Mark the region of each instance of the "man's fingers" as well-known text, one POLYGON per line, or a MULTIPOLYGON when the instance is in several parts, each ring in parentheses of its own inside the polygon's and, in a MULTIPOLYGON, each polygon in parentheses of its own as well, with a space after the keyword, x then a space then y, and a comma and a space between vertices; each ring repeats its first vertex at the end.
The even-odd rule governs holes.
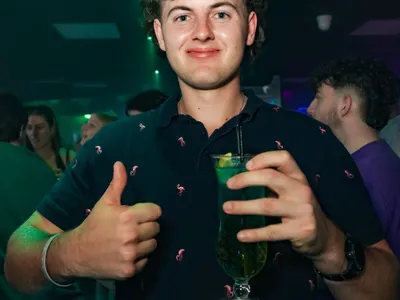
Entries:
POLYGON ((299 204, 274 198, 262 198, 262 199, 243 201, 230 201, 226 202, 223 206, 225 213, 232 215, 258 215, 280 217, 289 217, 287 218, 295 217, 300 214, 300 215, 309 214, 313 213, 313 208, 311 204, 299 204))
POLYGON ((138 260, 147 256, 154 251, 157 247, 157 242, 155 239, 151 239, 149 240, 143 241, 139 243, 136 247, 136 260, 138 260))
POLYGON ((100 201, 105 203, 109 205, 121 205, 121 196, 126 186, 127 182, 127 175, 125 167, 121 162, 116 162, 113 167, 113 177, 111 182, 105 193, 103 195, 100 201))
POLYGON ((162 212, 160 206, 157 205, 153 203, 139 203, 129 208, 129 212, 132 216, 136 223, 144 223, 151 222, 156 220, 161 216, 162 212))
POLYGON ((307 180, 305 176, 290 153, 286 151, 268 151, 260 154, 251 159, 247 165, 247 170, 251 171, 268 168, 277 168, 281 172, 290 177, 307 184, 307 180))
POLYGON ((139 224, 138 231, 139 232, 138 241, 145 241, 153 238, 159 233, 160 229, 160 227, 158 223, 156 222, 146 222, 148 223, 143 223, 139 224))
POLYGON ((135 265, 136 273, 138 273, 142 272, 145 266, 146 266, 148 262, 148 258, 145 258, 141 259, 139 261, 135 262, 135 265))
POLYGON ((303 226, 302 226, 297 222, 286 222, 288 223, 283 223, 271 225, 261 228, 246 230, 244 230, 238 233, 238 237, 239 241, 248 243, 266 241, 273 241, 292 240, 301 238, 304 234, 303 226))
POLYGON ((301 188, 305 185, 298 181, 276 170, 268 168, 270 169, 262 169, 248 172, 244 172, 239 174, 232 178, 227 182, 228 187, 235 190, 253 186, 262 186, 267 187, 276 192, 279 196, 283 196, 289 192, 293 191, 297 188, 301 188))

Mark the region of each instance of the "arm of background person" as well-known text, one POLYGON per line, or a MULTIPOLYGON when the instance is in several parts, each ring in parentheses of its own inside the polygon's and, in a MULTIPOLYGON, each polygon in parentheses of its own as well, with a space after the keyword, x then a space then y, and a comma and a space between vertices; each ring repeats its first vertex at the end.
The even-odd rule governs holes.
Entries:
POLYGON ((16 288, 24 292, 29 293, 39 290, 47 283, 42 273, 41 264, 41 259, 43 247, 50 236, 65 231, 54 242, 48 253, 48 261, 53 263, 47 267, 54 280, 66 280, 63 278, 73 275, 75 261, 78 257, 79 246, 72 230, 84 221, 87 209, 91 209, 106 189, 112 177, 112 163, 110 169, 110 174, 103 174, 99 180, 99 169, 104 170, 104 163, 108 163, 105 155, 96 148, 96 143, 100 143, 99 139, 106 140, 107 134, 99 132, 97 137, 88 142, 81 150, 75 160, 68 168, 65 173, 39 205, 36 212, 13 234, 9 241, 5 265, 5 273, 8 281, 16 288))
MULTIPOLYGON (((354 280, 339 282, 325 281, 335 298, 339 300, 395 300, 398 271, 398 262, 384 238, 379 221, 374 211, 371 201, 360 174, 352 158, 344 147, 334 136, 330 130, 322 137, 326 140, 324 153, 326 153, 318 184, 315 189, 317 197, 323 210, 329 219, 333 222, 345 233, 349 234, 365 246, 366 263, 364 273, 354 280)), ((328 265, 333 269, 328 268, 321 272, 335 274, 344 270, 338 270, 337 264, 343 266, 344 258, 344 243, 343 234, 339 234, 337 249, 332 249, 332 255, 329 262, 323 262, 328 265)), ((321 267, 316 265, 317 269, 321 267)))

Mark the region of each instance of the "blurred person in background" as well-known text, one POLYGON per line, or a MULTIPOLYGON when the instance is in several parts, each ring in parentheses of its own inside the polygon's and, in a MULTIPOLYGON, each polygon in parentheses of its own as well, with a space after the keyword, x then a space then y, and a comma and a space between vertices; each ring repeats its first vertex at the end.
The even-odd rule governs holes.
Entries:
POLYGON ((391 114, 391 118, 388 123, 380 132, 380 137, 388 143, 396 154, 400 157, 400 98, 399 98, 396 104, 392 106, 391 114))
MULTIPOLYGON (((32 147, 32 150, 45 160, 55 173, 57 177, 60 177, 75 156, 75 152, 68 149, 61 148, 61 138, 58 123, 54 113, 48 106, 36 106, 29 110, 28 117, 28 121, 25 132, 26 136, 32 147)), ((26 143, 27 147, 29 148, 29 143, 26 143)))
POLYGON ((386 142, 379 138, 378 133, 388 122, 392 108, 399 96, 399 92, 395 76, 383 63, 375 60, 348 58, 329 62, 316 69, 312 79, 313 88, 316 94, 315 98, 308 108, 308 113, 316 119, 330 126, 334 133, 351 154, 359 169, 372 200, 377 214, 380 219, 387 240, 399 260, 400 258, 400 159, 386 142))
POLYGON ((167 95, 158 90, 149 90, 136 95, 126 102, 126 108, 125 112, 127 116, 133 116, 141 113, 150 111, 156 108, 166 101, 165 100, 169 97, 167 95))
POLYGON ((5 93, 0 93, 0 196, 0 218, 1 222, 0 235, 0 300, 45 299, 74 299, 79 294, 72 288, 64 290, 52 287, 43 291, 39 294, 28 296, 21 293, 12 288, 6 281, 3 268, 8 239, 11 235, 35 210, 37 205, 50 190, 56 181, 56 177, 49 166, 35 153, 22 146, 19 142, 21 130, 27 119, 27 114, 20 100, 11 94, 5 93))
POLYGON ((109 113, 95 113, 97 114, 92 114, 90 119, 81 127, 82 135, 82 137, 80 143, 81 147, 83 145, 89 140, 104 126, 110 123, 118 120, 118 118, 115 114, 109 113))

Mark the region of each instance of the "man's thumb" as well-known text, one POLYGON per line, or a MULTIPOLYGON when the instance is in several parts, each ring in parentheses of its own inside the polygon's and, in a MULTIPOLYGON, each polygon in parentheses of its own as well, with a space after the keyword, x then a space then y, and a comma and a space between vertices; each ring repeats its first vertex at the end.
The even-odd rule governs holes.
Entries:
POLYGON ((107 190, 103 195, 102 200, 108 203, 108 204, 119 205, 121 204, 121 196, 124 190, 127 183, 127 173, 124 165, 120 162, 116 162, 113 167, 113 177, 111 182, 107 190))

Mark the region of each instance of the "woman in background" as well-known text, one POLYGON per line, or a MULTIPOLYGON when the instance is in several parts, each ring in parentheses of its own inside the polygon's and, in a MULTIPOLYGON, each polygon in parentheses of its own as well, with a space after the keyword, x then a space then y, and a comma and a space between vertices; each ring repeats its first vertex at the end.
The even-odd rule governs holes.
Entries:
POLYGON ((70 163, 75 156, 75 153, 71 150, 61 148, 61 138, 57 121, 54 113, 48 106, 38 106, 30 109, 28 116, 28 122, 25 130, 26 136, 29 142, 25 145, 30 148, 45 160, 49 166, 53 169, 57 177, 61 176, 65 170, 66 166, 70 163))

